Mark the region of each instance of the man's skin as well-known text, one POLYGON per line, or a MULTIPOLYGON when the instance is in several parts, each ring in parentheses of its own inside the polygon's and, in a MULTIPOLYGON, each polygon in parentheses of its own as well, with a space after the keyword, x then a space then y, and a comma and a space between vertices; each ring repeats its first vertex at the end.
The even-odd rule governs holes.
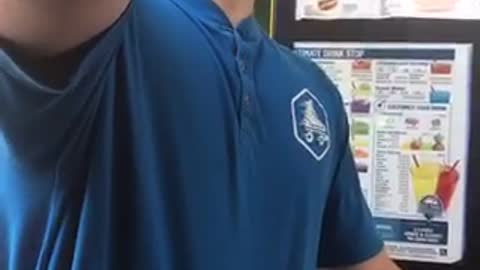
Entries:
MULTIPOLYGON (((74 48, 91 39, 111 26, 121 15, 128 5, 130 0, 6 0, 0 0, 0 46, 9 46, 33 56, 54 56, 74 48)), ((254 0, 214 0, 230 19, 233 25, 237 25, 240 21, 253 13, 254 0)), ((346 266, 334 270, 400 270, 389 258, 386 253, 382 252, 373 258, 358 265, 346 266)))
POLYGON ((119 18, 128 5, 130 0, 0 0, 0 45, 8 42, 10 46, 14 45, 16 50, 20 50, 24 53, 31 54, 35 56, 52 56, 74 48, 107 29, 115 21, 119 18))

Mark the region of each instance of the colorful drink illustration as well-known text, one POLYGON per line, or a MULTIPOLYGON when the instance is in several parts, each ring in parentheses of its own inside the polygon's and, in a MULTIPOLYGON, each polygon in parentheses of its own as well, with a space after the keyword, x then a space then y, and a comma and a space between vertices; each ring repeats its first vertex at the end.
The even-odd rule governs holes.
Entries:
POLYGON ((355 60, 352 64, 352 71, 359 72, 370 72, 372 68, 372 62, 369 60, 355 60))
POLYGON ((372 94, 372 87, 370 84, 366 83, 361 83, 357 85, 357 84, 353 82, 351 83, 352 87, 352 95, 355 96, 370 97, 372 94))
POLYGON ((365 99, 357 99, 355 96, 354 99, 351 104, 351 112, 354 113, 361 113, 368 114, 370 111, 371 105, 370 101, 369 101, 365 99))
POLYGON ((414 155, 414 165, 410 168, 415 197, 418 204, 427 196, 435 194, 439 178, 440 173, 442 168, 440 163, 436 162, 429 161, 420 163, 414 155))
POLYGON ((438 162, 426 161, 428 162, 419 162, 415 155, 413 157, 414 165, 412 165, 411 170, 412 181, 417 204, 421 207, 422 201, 427 197, 437 198, 442 205, 443 211, 447 211, 449 208, 459 180, 459 174, 456 168, 460 161, 456 161, 452 166, 448 166, 442 165, 438 162))
POLYGON ((459 162, 458 160, 453 166, 444 166, 440 174, 438 184, 436 190, 436 194, 443 204, 445 211, 449 209, 451 202, 451 200, 455 192, 457 184, 459 180, 459 174, 456 168, 459 162))
POLYGON ((368 136, 370 132, 370 124, 363 121, 358 120, 354 120, 352 124, 352 133, 355 135, 366 135, 368 136))
POLYGON ((444 141, 445 139, 443 135, 439 133, 433 137, 434 143, 433 147, 432 148, 433 151, 445 151, 446 147, 444 141))
POLYGON ((420 121, 418 118, 410 117, 405 119, 405 123, 408 127, 415 128, 419 125, 420 121))
POLYGON ((370 155, 368 151, 368 150, 360 148, 355 148, 354 151, 354 157, 357 158, 361 159, 368 158, 370 155))
POLYGON ((435 63, 431 65, 430 70, 432 75, 450 75, 452 72, 452 65, 449 63, 435 63))
POLYGON ((442 152, 446 150, 445 136, 440 132, 435 134, 429 133, 423 134, 422 136, 406 138, 407 139, 402 139, 401 149, 405 151, 421 151, 438 152, 442 152))
POLYGON ((357 172, 362 173, 368 173, 368 165, 366 163, 360 162, 356 162, 355 164, 357 171, 357 172))
POLYGON ((452 94, 448 91, 444 90, 437 90, 432 88, 430 92, 430 102, 433 103, 442 104, 446 104, 450 103, 451 95, 452 94))

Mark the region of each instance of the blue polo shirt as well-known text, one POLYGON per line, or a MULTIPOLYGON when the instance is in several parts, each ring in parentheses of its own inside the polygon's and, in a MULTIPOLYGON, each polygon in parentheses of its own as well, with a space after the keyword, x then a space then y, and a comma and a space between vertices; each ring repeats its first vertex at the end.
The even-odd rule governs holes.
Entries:
POLYGON ((55 89, 30 77, 4 52, 0 52, 0 270, 95 270, 118 269, 159 270, 311 270, 319 266, 338 266, 359 263, 377 254, 382 248, 360 189, 348 142, 348 127, 341 99, 335 88, 313 64, 296 56, 266 37, 251 17, 234 29, 222 11, 209 0, 136 0, 116 23, 90 50, 65 88, 55 89))

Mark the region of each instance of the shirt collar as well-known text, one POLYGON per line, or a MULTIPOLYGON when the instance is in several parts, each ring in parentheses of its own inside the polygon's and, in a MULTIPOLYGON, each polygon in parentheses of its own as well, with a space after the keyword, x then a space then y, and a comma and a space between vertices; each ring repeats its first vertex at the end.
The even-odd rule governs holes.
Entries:
POLYGON ((237 27, 234 27, 225 13, 213 0, 172 0, 184 8, 188 9, 191 13, 197 15, 199 19, 208 23, 213 23, 220 27, 233 31, 235 30, 239 32, 244 39, 251 40, 259 40, 262 36, 262 32, 261 28, 258 24, 253 16, 250 16, 241 21, 237 27))

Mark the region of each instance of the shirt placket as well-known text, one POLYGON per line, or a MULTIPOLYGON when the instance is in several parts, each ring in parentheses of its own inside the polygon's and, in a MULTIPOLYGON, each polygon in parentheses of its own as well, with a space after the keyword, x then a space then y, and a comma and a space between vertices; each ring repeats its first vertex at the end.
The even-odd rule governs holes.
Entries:
POLYGON ((240 126, 242 131, 251 132, 253 127, 253 122, 256 108, 254 75, 253 64, 253 60, 252 48, 250 48, 247 42, 243 41, 241 36, 238 31, 234 32, 236 46, 237 48, 235 57, 240 79, 241 88, 240 99, 241 97, 240 106, 240 126))

